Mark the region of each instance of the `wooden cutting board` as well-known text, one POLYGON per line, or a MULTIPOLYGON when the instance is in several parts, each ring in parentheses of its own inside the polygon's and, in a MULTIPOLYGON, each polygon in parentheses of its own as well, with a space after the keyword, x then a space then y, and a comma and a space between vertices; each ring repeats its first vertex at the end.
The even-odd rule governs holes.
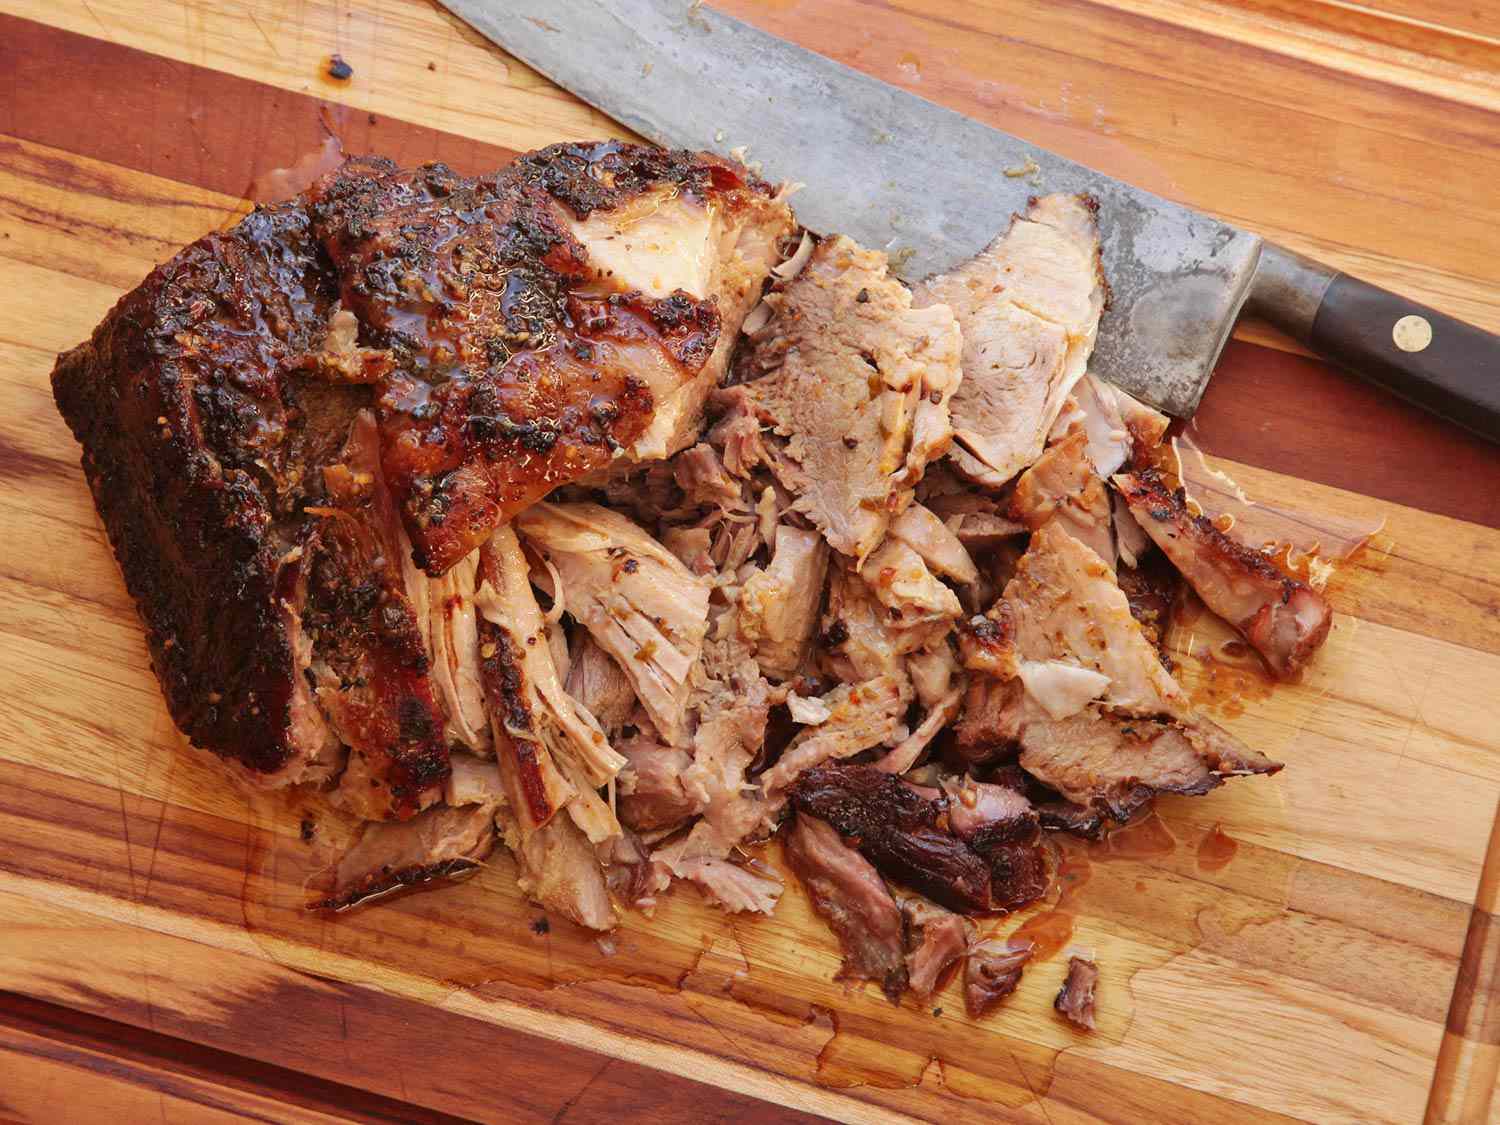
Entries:
MULTIPOLYGON (((1257 678, 1183 658, 1183 676, 1215 716, 1288 767, 1195 800, 1162 800, 1159 817, 1105 848, 1072 853, 1058 941, 1094 950, 1102 970, 1099 1031, 1077 1034, 1050 1011, 1066 956, 1040 961, 999 1014, 971 1024, 955 983, 922 1007, 835 985, 836 943, 793 885, 773 919, 727 918, 680 890, 649 920, 631 917, 609 950, 523 902, 504 858, 464 885, 328 922, 295 910, 301 880, 323 858, 328 832, 315 800, 246 799, 176 736, 146 664, 141 635, 48 388, 50 365, 158 261, 278 191, 276 169, 313 166, 336 135, 346 149, 484 170, 523 148, 620 130, 423 1, 2 0, 0 21, 0 947, 0 1115, 38 1121, 174 1119, 787 1120, 809 1112, 852 1121, 1496 1121, 1497 1011, 1500 737, 1500 453, 1344 379, 1253 324, 1229 348, 1191 436, 1247 491, 1316 524, 1381 529, 1332 579, 1336 630, 1306 682, 1269 691, 1257 678), (325 76, 333 52, 354 69, 345 83, 325 76)), ((1500 17, 1461 0, 993 1, 719 0, 726 9, 936 100, 1500 330, 1500 17)))

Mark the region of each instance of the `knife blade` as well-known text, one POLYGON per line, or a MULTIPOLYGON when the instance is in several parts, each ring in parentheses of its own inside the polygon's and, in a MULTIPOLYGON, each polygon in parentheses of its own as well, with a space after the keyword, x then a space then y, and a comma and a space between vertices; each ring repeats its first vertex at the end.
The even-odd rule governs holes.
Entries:
POLYGON ((1083 192, 1098 202, 1102 265, 1111 291, 1089 369, 1176 417, 1193 414, 1242 307, 1251 299, 1256 311, 1333 361, 1493 440, 1500 440, 1500 338, 1264 242, 1258 236, 1115 179, 688 0, 441 0, 455 14, 559 85, 660 145, 731 153, 741 147, 768 179, 803 183, 794 201, 799 219, 816 233, 843 233, 890 254, 894 271, 909 282, 952 268, 985 248, 1038 193, 1083 192))

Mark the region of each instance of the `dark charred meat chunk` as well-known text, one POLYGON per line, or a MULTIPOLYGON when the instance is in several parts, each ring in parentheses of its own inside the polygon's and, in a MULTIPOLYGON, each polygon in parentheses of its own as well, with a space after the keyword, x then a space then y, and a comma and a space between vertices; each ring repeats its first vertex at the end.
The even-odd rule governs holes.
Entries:
POLYGON ((897 1002, 907 985, 907 969, 903 951, 903 922, 900 910, 874 867, 856 851, 846 845, 830 825, 809 815, 798 815, 785 837, 786 858, 807 889, 815 910, 827 920, 839 939, 845 957, 841 975, 847 978, 876 981, 892 1002, 897 1002))
POLYGON ((978 943, 969 950, 965 964, 964 991, 966 1008, 970 1017, 976 1019, 983 1017, 1002 1000, 1013 993, 1019 984, 1023 971, 1033 952, 1033 943, 992 940, 978 943))
POLYGON ((1045 876, 1038 853, 1035 871, 1021 860, 1020 849, 1035 849, 1036 820, 1030 819, 1031 840, 1023 839, 1018 828, 1013 839, 1002 831, 987 839, 977 830, 973 835, 983 852, 965 842, 952 828, 951 801, 939 796, 929 797, 901 779, 871 766, 819 766, 803 773, 790 788, 795 808, 828 821, 841 835, 852 839, 861 853, 890 878, 959 913, 981 913, 1012 909, 1040 895, 1045 888, 1045 876))
POLYGON ((1098 977, 1098 969, 1093 961, 1073 955, 1070 959, 1067 976, 1054 1001, 1054 1008, 1073 1024, 1086 1030, 1095 1030, 1095 987, 1098 977))
POLYGON ((150 657, 175 723, 194 744, 242 764, 252 777, 274 785, 316 779, 325 734, 316 723, 298 723, 296 696, 303 678, 294 655, 294 624, 283 611, 282 583, 295 586, 295 559, 287 557, 302 532, 296 508, 320 484, 318 466, 338 454, 352 415, 342 388, 326 397, 304 392, 301 376, 290 371, 299 356, 318 348, 335 295, 301 206, 286 204, 257 210, 231 231, 209 234, 157 269, 120 301, 87 341, 61 356, 51 378, 57 406, 83 449, 83 468, 129 590, 144 623, 150 657), (326 413, 335 418, 322 436, 307 432, 310 422, 326 413))

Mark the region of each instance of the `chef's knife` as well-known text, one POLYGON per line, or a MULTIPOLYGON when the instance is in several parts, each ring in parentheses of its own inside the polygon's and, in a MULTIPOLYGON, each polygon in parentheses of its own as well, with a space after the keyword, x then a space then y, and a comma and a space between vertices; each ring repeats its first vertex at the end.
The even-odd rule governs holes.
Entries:
POLYGON ((616 120, 663 145, 729 152, 742 145, 768 178, 803 182, 794 204, 804 225, 821 233, 838 231, 890 253, 897 272, 909 282, 951 268, 987 246, 1036 193, 1088 192, 1099 204, 1103 265, 1111 290, 1090 369, 1176 417, 1192 415, 1239 313, 1244 306, 1288 332, 1321 356, 1491 440, 1500 441, 1500 338, 1006 134, 688 0, 443 0, 445 5, 492 40, 616 120))

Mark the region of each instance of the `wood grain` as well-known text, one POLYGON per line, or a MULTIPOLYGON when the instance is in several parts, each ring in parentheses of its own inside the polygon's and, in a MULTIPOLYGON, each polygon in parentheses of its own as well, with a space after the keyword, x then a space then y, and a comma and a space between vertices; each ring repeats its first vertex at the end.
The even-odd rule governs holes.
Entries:
MULTIPOLYGON (((782 1120, 801 1110, 848 1120, 1185 1121, 1493 1121, 1496 855, 1500 744, 1491 716, 1500 670, 1500 456, 1250 330, 1227 353, 1192 432, 1214 466, 1310 524, 1347 521, 1383 529, 1334 579, 1334 638, 1305 683, 1232 700, 1213 687, 1223 671, 1182 656, 1182 676, 1224 723, 1289 764, 1278 778, 1162 805, 1170 850, 1128 860, 1093 854, 1075 938, 1105 965, 1099 1034, 1077 1037, 1049 1012, 1062 964, 1040 963, 999 1017, 972 1026, 952 985, 926 1010, 833 986, 835 944, 794 887, 775 919, 727 919, 680 892, 650 921, 631 919, 612 958, 560 922, 543 938, 501 859, 470 883, 325 925, 294 910, 301 878, 318 858, 295 831, 316 800, 249 803, 173 731, 145 662, 140 634, 45 382, 53 353, 79 340, 121 293, 183 243, 242 214, 272 169, 293 165, 336 134, 346 147, 481 170, 541 142, 620 131, 420 0, 225 5, 201 0, 5 0, 0 26, 0 384, 0 916, 0 987, 46 1000, 52 1023, 0 1005, 0 1112, 41 1117, 61 1081, 114 1114, 275 1106, 278 1121, 325 1111, 327 1091, 350 1086, 420 1112, 496 1120, 782 1120), (1205 870, 1196 848, 1218 826, 1239 844, 1231 865, 1205 870), (332 50, 356 69, 344 87, 321 76, 332 50), (128 1057, 118 1027, 167 1037, 128 1057), (254 1061, 253 1074, 195 1048, 254 1061), (68 1027, 68 1010, 113 1022, 68 1027)), ((1455 2, 1418 17, 1403 0, 1369 4, 1149 0, 724 2, 724 8, 899 84, 1490 326, 1500 326, 1499 266, 1487 245, 1500 135, 1492 37, 1455 2)))

